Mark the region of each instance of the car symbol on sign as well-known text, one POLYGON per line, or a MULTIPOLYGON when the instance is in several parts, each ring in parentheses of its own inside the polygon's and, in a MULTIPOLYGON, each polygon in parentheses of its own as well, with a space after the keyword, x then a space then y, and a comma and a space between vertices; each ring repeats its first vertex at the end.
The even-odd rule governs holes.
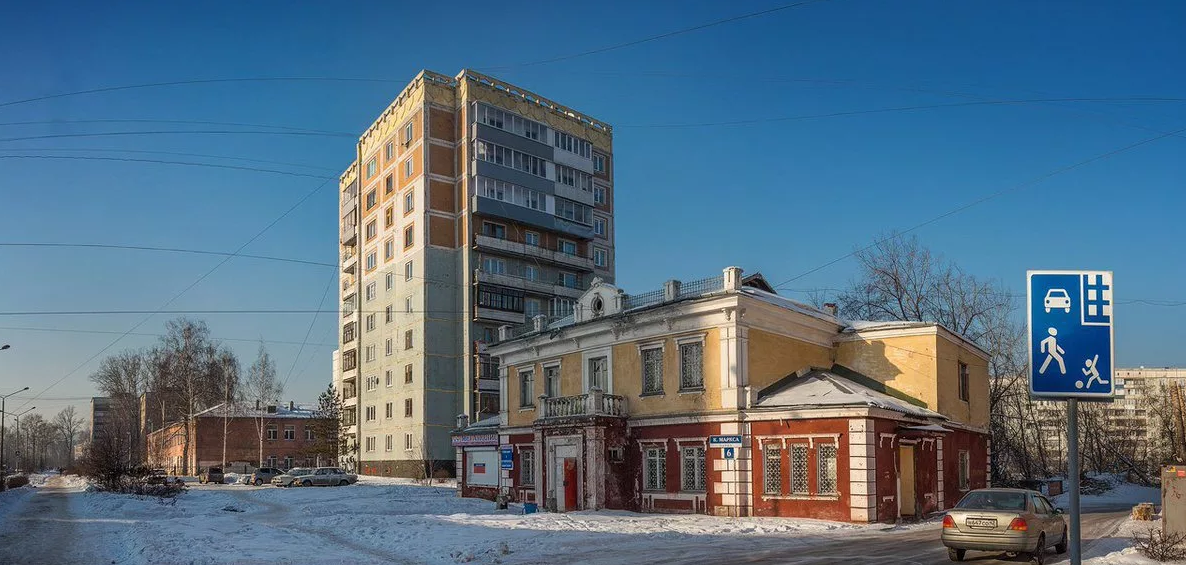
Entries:
POLYGON ((1052 309, 1063 309, 1066 313, 1070 313, 1071 309, 1071 303, 1070 298, 1066 290, 1062 289, 1050 289, 1046 294, 1044 300, 1044 308, 1046 313, 1050 313, 1052 309))

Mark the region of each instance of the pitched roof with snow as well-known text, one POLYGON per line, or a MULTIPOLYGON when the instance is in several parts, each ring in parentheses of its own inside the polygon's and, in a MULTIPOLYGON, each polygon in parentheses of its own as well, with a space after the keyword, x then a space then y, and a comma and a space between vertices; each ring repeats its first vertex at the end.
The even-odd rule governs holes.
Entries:
POLYGON ((290 409, 288 404, 282 404, 271 407, 262 407, 258 410, 253 404, 241 403, 234 403, 230 405, 220 404, 196 414, 195 417, 255 417, 308 419, 317 417, 318 406, 311 404, 296 404, 290 409), (274 408, 274 411, 269 411, 269 408, 274 408))
POLYGON ((919 418, 945 420, 946 417, 921 405, 921 401, 840 365, 835 365, 830 369, 814 368, 789 375, 760 391, 755 408, 801 408, 871 407, 884 409, 919 418))

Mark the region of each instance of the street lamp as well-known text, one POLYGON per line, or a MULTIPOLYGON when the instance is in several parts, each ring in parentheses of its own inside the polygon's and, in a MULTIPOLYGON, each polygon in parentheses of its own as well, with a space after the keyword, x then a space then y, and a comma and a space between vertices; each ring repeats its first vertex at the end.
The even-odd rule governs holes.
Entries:
POLYGON ((4 346, 0 346, 0 351, 9 349, 11 345, 7 344, 2 345, 4 346))
MULTIPOLYGON (((16 420, 16 431, 19 442, 20 434, 20 418, 24 415, 37 408, 34 406, 29 408, 14 415, 14 419, 16 420)), ((18 442, 17 455, 17 467, 20 468, 21 466, 20 450, 20 446, 18 442)))
MULTIPOLYGON (((28 386, 7 395, 0 395, 0 492, 6 488, 6 473, 7 469, 4 457, 4 420, 7 415, 4 404, 7 397, 28 390, 28 386)), ((0 350, 8 349, 10 346, 5 344, 0 350)))

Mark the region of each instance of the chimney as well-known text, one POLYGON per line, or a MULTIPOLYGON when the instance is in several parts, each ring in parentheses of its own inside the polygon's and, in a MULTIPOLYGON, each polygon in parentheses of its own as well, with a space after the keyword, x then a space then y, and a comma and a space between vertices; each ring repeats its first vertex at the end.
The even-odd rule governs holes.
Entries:
POLYGON ((459 414, 456 418, 457 429, 459 430, 464 429, 468 427, 469 421, 468 415, 464 414, 459 414))
POLYGON ((289 410, 292 411, 296 408, 295 407, 294 401, 290 400, 289 405, 289 410))
POLYGON ((834 317, 838 316, 838 311, 837 304, 829 302, 823 305, 823 311, 834 317))
POLYGON ((664 301, 667 302, 673 301, 677 299, 679 295, 681 286, 681 281, 672 279, 665 282, 664 287, 664 301))

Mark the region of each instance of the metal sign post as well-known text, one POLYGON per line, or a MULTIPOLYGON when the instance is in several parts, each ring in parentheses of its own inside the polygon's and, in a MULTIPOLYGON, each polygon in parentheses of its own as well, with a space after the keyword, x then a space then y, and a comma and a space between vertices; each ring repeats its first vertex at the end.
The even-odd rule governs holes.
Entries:
POLYGON ((1067 400, 1067 420, 1069 492, 1069 515, 1068 542, 1071 565, 1081 565, 1080 492, 1080 475, 1078 433, 1078 400, 1111 401, 1113 396, 1113 361, 1114 357, 1112 272, 1108 271, 1028 271, 1027 276, 1027 316, 1031 397, 1044 400, 1067 400))

